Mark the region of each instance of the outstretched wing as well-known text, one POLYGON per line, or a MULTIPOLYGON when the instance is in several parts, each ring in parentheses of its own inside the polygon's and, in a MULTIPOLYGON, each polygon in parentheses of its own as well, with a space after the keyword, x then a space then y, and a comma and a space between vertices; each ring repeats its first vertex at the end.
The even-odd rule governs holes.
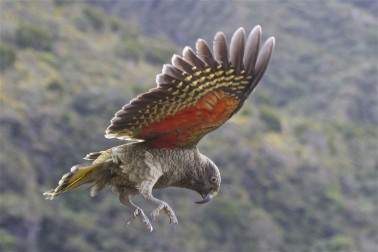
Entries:
POLYGON ((261 79, 267 67, 276 42, 272 36, 260 48, 261 32, 261 26, 256 26, 250 33, 246 41, 243 28, 239 28, 232 37, 229 51, 225 35, 221 31, 216 34, 213 44, 214 56, 205 41, 200 38, 196 44, 196 52, 186 46, 183 51, 183 56, 174 55, 172 59, 172 65, 164 65, 162 73, 156 76, 157 87, 149 90, 149 92, 139 95, 124 106, 115 115, 106 131, 106 138, 114 138, 145 141, 150 147, 161 148, 190 147, 196 145, 201 138, 221 125, 240 109, 245 101, 261 79))

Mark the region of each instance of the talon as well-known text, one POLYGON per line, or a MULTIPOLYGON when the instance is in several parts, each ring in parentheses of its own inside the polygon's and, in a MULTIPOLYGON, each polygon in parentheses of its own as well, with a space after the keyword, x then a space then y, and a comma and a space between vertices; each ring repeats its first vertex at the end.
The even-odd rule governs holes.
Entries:
POLYGON ((170 219, 170 223, 174 223, 177 227, 178 223, 178 221, 173 211, 170 207, 166 205, 163 209, 166 215, 168 215, 169 219, 170 219))
POLYGON ((151 216, 151 218, 155 221, 157 216, 159 216, 160 209, 158 208, 156 208, 156 209, 152 211, 151 216))
POLYGON ((141 217, 142 218, 142 222, 146 225, 150 232, 154 231, 153 230, 153 228, 149 221, 147 217, 141 209, 136 209, 131 217, 126 221, 125 226, 126 227, 132 223, 137 217, 141 217))
POLYGON ((129 225, 135 220, 137 216, 135 214, 127 220, 125 224, 125 227, 129 225))
POLYGON ((172 209, 167 205, 163 205, 156 208, 156 209, 152 211, 151 216, 151 217, 154 221, 155 219, 159 214, 160 210, 163 210, 164 214, 166 214, 169 218, 169 222, 170 224, 173 223, 177 226, 178 225, 178 221, 172 209))

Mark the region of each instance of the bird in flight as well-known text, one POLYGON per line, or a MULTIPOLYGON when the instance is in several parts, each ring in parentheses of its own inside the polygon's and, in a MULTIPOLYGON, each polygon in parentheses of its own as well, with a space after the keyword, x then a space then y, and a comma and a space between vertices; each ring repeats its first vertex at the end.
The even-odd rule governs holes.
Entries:
POLYGON ((119 195, 119 201, 133 210, 133 214, 125 223, 129 226, 135 219, 140 218, 149 231, 153 230, 150 220, 141 208, 132 202, 133 196, 140 195, 146 200, 156 205, 150 216, 154 220, 161 211, 168 216, 170 223, 179 224, 175 214, 168 203, 153 196, 153 189, 172 187, 186 188, 198 192, 202 197, 198 204, 206 203, 218 194, 221 182, 220 172, 212 160, 200 153, 196 146, 205 135, 219 127, 235 114, 243 105, 245 101, 258 84, 264 74, 270 60, 275 44, 274 36, 269 38, 261 46, 261 26, 255 26, 245 40, 245 30, 241 27, 234 32, 229 47, 224 33, 219 32, 215 35, 213 43, 213 54, 205 41, 201 39, 197 40, 195 51, 189 47, 185 47, 181 56, 173 55, 171 64, 163 65, 162 73, 156 76, 157 86, 138 96, 122 107, 115 115, 106 131, 105 137, 128 140, 128 143, 105 150, 88 154, 84 159, 91 160, 92 164, 76 165, 60 179, 57 187, 44 193, 47 199, 53 199, 62 193, 86 184, 91 184, 90 196, 94 196, 107 186, 119 195))

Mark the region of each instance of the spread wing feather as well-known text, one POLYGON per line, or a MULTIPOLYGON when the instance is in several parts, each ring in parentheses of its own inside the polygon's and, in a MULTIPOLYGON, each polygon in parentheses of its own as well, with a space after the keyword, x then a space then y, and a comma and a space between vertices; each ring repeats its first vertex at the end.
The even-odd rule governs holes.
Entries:
POLYGON ((235 68, 235 75, 239 75, 241 70, 244 68, 243 63, 244 50, 245 34, 244 29, 240 28, 234 33, 234 35, 231 40, 230 47, 230 61, 231 65, 235 68))
POLYGON ((221 125, 240 109, 245 101, 261 79, 266 69, 273 51, 275 42, 273 37, 269 38, 260 49, 261 31, 260 26, 256 26, 245 41, 244 28, 238 28, 231 39, 229 50, 226 37, 221 31, 216 34, 213 43, 214 56, 206 43, 203 39, 197 40, 195 53, 190 47, 184 47, 183 56, 176 55, 172 56, 172 64, 163 65, 162 73, 156 76, 157 87, 151 89, 146 93, 139 95, 124 106, 115 115, 106 131, 106 137, 138 141, 144 141, 152 147, 161 148, 189 147, 197 144, 202 137, 221 125))
POLYGON ((216 70, 216 66, 217 64, 206 42, 202 39, 198 39, 196 45, 196 49, 198 58, 204 62, 206 66, 213 70, 214 71, 216 70))
POLYGON ((224 70, 225 68, 225 70, 230 68, 228 57, 228 47, 225 35, 223 32, 218 32, 215 36, 213 43, 213 48, 215 59, 217 62, 217 63, 221 65, 224 70))

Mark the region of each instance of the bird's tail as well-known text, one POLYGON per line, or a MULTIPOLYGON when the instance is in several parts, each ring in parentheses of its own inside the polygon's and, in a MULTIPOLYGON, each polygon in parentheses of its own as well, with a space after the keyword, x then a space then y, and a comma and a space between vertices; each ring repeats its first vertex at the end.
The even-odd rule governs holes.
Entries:
POLYGON ((99 163, 98 164, 94 164, 87 166, 76 165, 71 168, 70 172, 69 172, 62 176, 61 180, 59 181, 58 186, 54 189, 49 190, 42 194, 46 197, 46 198, 51 200, 53 199, 62 193, 73 189, 84 184, 94 182, 95 176, 92 176, 93 172, 102 166, 102 165, 103 164, 99 163))

